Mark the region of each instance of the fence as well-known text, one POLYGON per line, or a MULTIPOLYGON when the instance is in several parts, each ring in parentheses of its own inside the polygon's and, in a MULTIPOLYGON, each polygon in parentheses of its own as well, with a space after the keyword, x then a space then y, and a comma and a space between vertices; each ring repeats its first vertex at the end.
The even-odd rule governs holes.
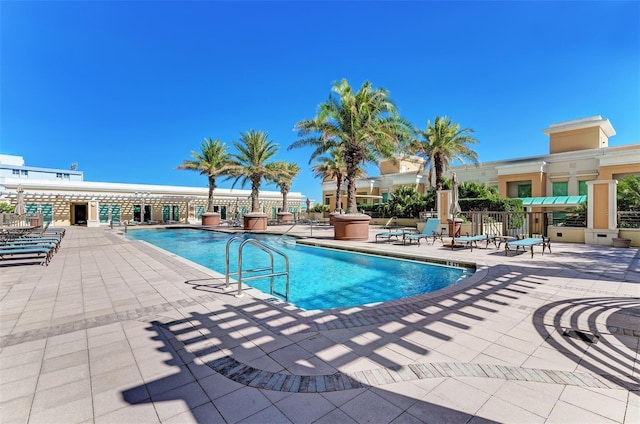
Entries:
POLYGON ((617 224, 618 228, 633 229, 640 229, 640 211, 619 211, 617 215, 617 224))
POLYGON ((8 213, 4 212, 0 214, 0 225, 4 227, 13 227, 36 226, 41 226, 43 222, 43 215, 40 213, 33 213, 20 216, 14 213, 8 213))
POLYGON ((491 234, 516 237, 522 235, 538 235, 547 236, 547 230, 549 223, 549 212, 498 212, 476 211, 464 213, 468 221, 470 221, 473 234, 491 234))

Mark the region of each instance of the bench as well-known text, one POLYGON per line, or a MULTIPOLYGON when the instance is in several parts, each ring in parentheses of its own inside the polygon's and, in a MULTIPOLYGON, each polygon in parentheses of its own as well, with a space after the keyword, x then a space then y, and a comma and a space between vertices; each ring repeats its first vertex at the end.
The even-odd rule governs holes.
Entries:
POLYGON ((544 254, 545 249, 548 248, 551 254, 550 238, 546 237, 541 238, 528 238, 517 240, 510 241, 506 241, 505 246, 505 256, 508 256, 509 248, 511 246, 515 246, 517 254, 517 250, 521 247, 525 252, 527 247, 530 247, 531 253, 531 257, 533 257, 534 250, 534 246, 538 245, 542 245, 542 254, 544 254))

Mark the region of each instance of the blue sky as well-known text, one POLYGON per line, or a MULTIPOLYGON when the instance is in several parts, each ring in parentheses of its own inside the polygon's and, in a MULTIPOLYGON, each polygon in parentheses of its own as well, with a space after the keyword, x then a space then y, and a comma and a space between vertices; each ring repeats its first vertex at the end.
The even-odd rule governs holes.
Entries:
MULTIPOLYGON (((25 156, 26 165, 66 169, 75 161, 88 181, 207 186, 207 179, 196 172, 174 169, 208 137, 219 138, 229 145, 249 129, 266 131, 280 147, 276 160, 296 161, 303 169, 291 188, 320 202, 320 180, 313 178, 308 162, 310 149, 286 150, 296 138, 294 123, 315 116, 317 105, 327 99, 333 82, 346 78, 357 89, 365 80, 389 90, 402 115, 418 128, 425 128, 428 120, 445 115, 474 131, 479 144, 474 147, 482 162, 548 153, 548 138, 541 130, 556 122, 598 115, 609 119, 617 132, 609 145, 640 143, 640 2, 498 2, 274 2, 167 2, 138 1, 22 2, 2 1, 0 17, 0 153, 25 156)), ((220 187, 230 187, 231 182, 219 182, 220 187)))

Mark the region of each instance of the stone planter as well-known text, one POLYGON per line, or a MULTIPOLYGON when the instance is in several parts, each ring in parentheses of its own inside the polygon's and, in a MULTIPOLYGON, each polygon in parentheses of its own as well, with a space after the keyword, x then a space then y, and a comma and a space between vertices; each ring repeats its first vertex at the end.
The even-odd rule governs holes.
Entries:
POLYGON ((257 212, 255 213, 244 214, 244 229, 251 231, 262 231, 266 230, 267 226, 267 220, 268 216, 264 213, 257 212))
POLYGON ((334 217, 340 215, 340 213, 338 212, 332 212, 330 213, 329 214, 329 225, 333 226, 334 224, 334 217))
POLYGON ((221 215, 219 213, 213 212, 204 212, 201 217, 202 221, 202 225, 205 226, 219 226, 220 224, 221 215))
POLYGON ((369 237, 369 223, 371 219, 370 215, 360 214, 340 214, 334 216, 334 240, 343 240, 366 241, 369 237))
POLYGON ((277 215, 277 219, 279 223, 284 224, 291 224, 293 221, 293 214, 288 212, 278 212, 277 215))
POLYGON ((628 248, 631 246, 631 241, 633 241, 629 238, 612 238, 612 243, 613 247, 628 248))

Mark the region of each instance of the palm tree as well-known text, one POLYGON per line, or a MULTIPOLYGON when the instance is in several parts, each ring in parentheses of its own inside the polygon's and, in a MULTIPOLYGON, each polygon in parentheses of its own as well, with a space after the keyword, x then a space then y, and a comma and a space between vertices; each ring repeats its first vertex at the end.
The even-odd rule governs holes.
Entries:
MULTIPOLYGON (((338 149, 332 149, 326 153, 326 155, 315 158, 317 164, 313 166, 314 177, 321 177, 323 181, 328 180, 336 180, 336 210, 342 209, 341 205, 342 191, 341 186, 345 180, 346 170, 346 166, 344 163, 344 158, 338 149)), ((359 178, 365 175, 364 171, 361 167, 358 173, 355 178, 359 178)))
POLYGON ((287 203, 287 196, 289 191, 290 191, 293 179, 297 176, 300 171, 300 169, 296 163, 292 162, 275 162, 271 164, 275 167, 277 173, 273 182, 280 188, 280 191, 283 196, 283 201, 282 212, 288 212, 287 203))
POLYGON ((278 145, 268 139, 268 134, 261 131, 250 130, 240 135, 240 142, 232 142, 238 152, 233 157, 231 161, 232 166, 231 175, 236 178, 233 183, 232 188, 239 182, 243 188, 247 182, 251 182, 251 192, 252 212, 261 212, 259 201, 259 190, 262 180, 275 181, 277 174, 277 167, 272 163, 266 162, 278 152, 278 145))
POLYGON ((461 129, 459 123, 452 123, 450 118, 446 117, 436 117, 433 124, 428 120, 426 130, 416 130, 417 134, 423 138, 420 140, 415 140, 411 148, 412 153, 423 157, 425 161, 418 172, 423 171, 425 167, 429 167, 428 178, 430 185, 432 181, 432 172, 435 171, 436 177, 436 190, 442 189, 443 181, 443 174, 446 169, 450 167, 451 163, 456 159, 464 165, 466 159, 476 165, 478 164, 478 155, 467 144, 476 144, 478 141, 469 135, 473 133, 473 129, 465 128, 461 129))
POLYGON ((316 158, 316 165, 314 165, 312 169, 315 177, 320 177, 323 181, 328 180, 336 180, 336 203, 335 209, 341 209, 341 199, 342 195, 341 186, 344 181, 346 172, 346 167, 344 164, 343 158, 338 149, 331 149, 326 156, 321 156, 316 158))
POLYGON ((398 116, 394 103, 390 100, 388 91, 384 89, 374 89, 369 81, 365 81, 359 90, 355 93, 346 80, 334 84, 328 100, 320 104, 316 118, 299 121, 295 126, 300 138, 290 145, 289 149, 312 145, 315 149, 311 156, 311 160, 336 148, 342 155, 346 169, 345 178, 348 183, 347 198, 347 213, 357 213, 356 192, 356 179, 364 164, 380 157, 392 158, 410 132, 410 125, 398 116))
POLYGON ((227 151, 227 146, 218 139, 214 140, 211 138, 205 138, 201 148, 201 152, 191 151, 192 160, 186 160, 176 169, 198 171, 203 175, 207 175, 209 186, 207 212, 214 212, 213 207, 213 194, 216 187, 216 178, 222 176, 227 176, 231 170, 230 157, 227 151))

